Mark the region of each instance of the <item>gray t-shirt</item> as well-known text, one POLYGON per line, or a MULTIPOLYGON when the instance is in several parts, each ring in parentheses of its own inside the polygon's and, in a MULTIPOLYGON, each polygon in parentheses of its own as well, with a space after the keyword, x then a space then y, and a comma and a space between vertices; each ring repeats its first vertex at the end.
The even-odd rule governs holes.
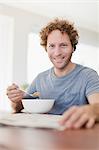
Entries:
POLYGON ((60 77, 55 76, 54 71, 54 69, 52 68, 39 74, 28 88, 27 90, 29 93, 33 93, 37 91, 40 92, 40 98, 50 98, 55 99, 55 103, 54 106, 49 113, 52 114, 63 114, 63 112, 69 108, 74 105, 83 105, 88 103, 87 99, 88 95, 90 95, 94 93, 99 92, 99 78, 98 74, 94 70, 84 66, 76 64, 76 65, 75 69, 71 71, 71 72, 64 76, 60 77))

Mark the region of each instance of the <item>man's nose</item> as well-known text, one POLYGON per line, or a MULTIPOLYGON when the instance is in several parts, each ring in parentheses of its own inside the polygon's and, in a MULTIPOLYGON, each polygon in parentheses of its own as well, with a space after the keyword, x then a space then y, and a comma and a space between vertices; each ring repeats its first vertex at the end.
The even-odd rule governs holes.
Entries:
POLYGON ((54 53, 56 56, 61 55, 61 51, 59 47, 57 46, 56 45, 54 52, 54 53))

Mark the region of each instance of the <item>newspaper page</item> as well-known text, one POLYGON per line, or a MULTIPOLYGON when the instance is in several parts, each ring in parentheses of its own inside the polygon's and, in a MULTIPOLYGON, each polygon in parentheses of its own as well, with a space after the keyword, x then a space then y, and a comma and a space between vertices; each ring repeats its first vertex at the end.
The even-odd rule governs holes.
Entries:
POLYGON ((48 128, 62 130, 64 129, 59 125, 58 121, 61 117, 61 115, 56 115, 42 114, 38 114, 22 113, 13 113, 15 114, 10 113, 4 114, 6 113, 2 114, 4 113, 0 113, 0 124, 3 125, 16 126, 23 127, 27 127, 42 128, 48 128))

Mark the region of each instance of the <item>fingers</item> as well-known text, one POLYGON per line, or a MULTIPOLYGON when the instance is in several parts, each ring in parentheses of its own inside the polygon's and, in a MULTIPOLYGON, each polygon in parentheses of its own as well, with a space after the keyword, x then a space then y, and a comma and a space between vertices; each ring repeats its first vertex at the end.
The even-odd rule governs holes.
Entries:
POLYGON ((7 92, 8 97, 9 96, 12 95, 16 95, 16 96, 21 94, 23 92, 19 89, 13 89, 7 92))
POLYGON ((11 101, 15 103, 19 102, 22 98, 22 96, 20 95, 18 96, 17 96, 10 98, 11 101))
POLYGON ((60 121, 59 122, 60 125, 64 126, 64 129, 69 129, 73 128, 74 129, 78 129, 84 126, 87 128, 90 128, 94 126, 95 122, 95 118, 94 114, 93 114, 90 106, 84 106, 80 107, 74 106, 72 107, 64 113, 60 121))
POLYGON ((10 100, 14 102, 17 102, 21 100, 23 96, 24 93, 21 91, 17 85, 13 83, 12 85, 7 88, 7 95, 10 100))
POLYGON ((89 118, 86 114, 82 114, 82 116, 75 122, 74 123, 73 128, 77 128, 75 129, 81 128, 84 124, 88 122, 89 118))
POLYGON ((62 124, 65 125, 65 128, 80 128, 83 124, 84 122, 85 124, 86 118, 85 121, 83 116, 82 118, 83 112, 79 107, 75 106, 73 107, 71 107, 63 116, 63 120, 61 120, 62 124))
POLYGON ((14 90, 9 92, 8 93, 8 98, 12 100, 13 98, 18 97, 23 97, 23 92, 19 90, 14 90))
POLYGON ((60 121, 59 119, 59 123, 62 125, 64 125, 67 121, 67 120, 71 119, 70 118, 76 110, 77 107, 75 106, 71 107, 70 109, 64 113, 61 119, 60 121))
POLYGON ((12 85, 7 88, 7 94, 6 92, 7 95, 12 92, 15 92, 12 90, 15 90, 19 88, 16 84, 13 83, 12 85))
POLYGON ((95 123, 95 119, 91 118, 86 125, 86 128, 92 128, 93 127, 95 123))

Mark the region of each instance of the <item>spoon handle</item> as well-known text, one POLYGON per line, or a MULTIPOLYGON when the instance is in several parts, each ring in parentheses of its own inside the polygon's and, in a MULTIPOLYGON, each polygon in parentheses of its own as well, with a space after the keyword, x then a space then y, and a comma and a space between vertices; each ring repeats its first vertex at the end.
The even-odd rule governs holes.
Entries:
POLYGON ((39 98, 40 95, 39 92, 34 92, 36 93, 31 94, 26 91, 21 89, 21 91, 25 93, 23 100, 24 99, 34 99, 39 98))

